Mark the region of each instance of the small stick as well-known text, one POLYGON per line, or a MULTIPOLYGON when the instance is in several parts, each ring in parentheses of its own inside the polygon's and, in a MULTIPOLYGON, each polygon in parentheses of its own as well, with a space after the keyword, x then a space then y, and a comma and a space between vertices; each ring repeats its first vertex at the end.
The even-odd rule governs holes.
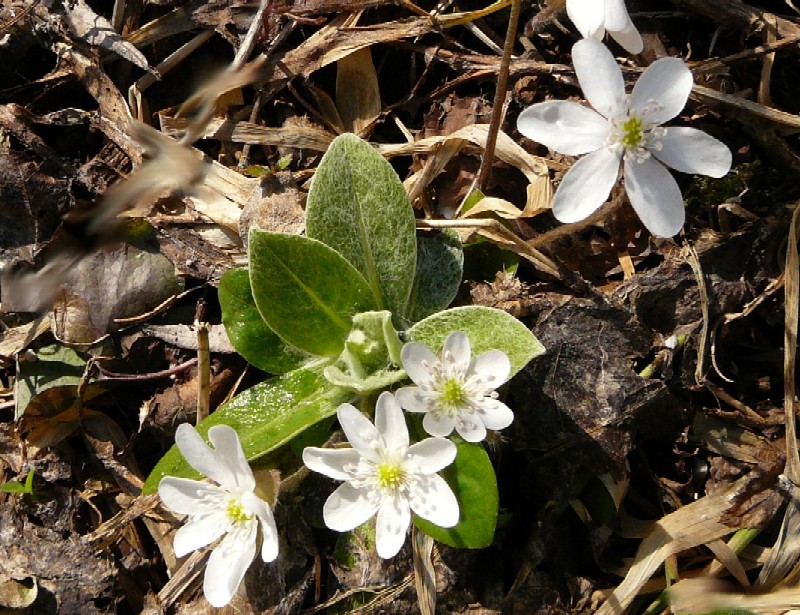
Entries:
POLYGON ((486 188, 491 172, 498 133, 502 119, 504 103, 507 90, 509 67, 521 11, 521 0, 513 0, 498 78, 484 154, 479 172, 478 186, 485 195, 486 188))

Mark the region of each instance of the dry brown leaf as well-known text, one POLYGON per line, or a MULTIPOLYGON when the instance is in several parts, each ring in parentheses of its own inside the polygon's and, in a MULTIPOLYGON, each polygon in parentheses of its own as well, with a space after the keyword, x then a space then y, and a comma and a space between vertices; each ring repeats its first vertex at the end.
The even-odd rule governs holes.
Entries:
POLYGON ((73 4, 66 1, 65 5, 66 9, 65 21, 67 25, 74 34, 90 45, 98 46, 113 52, 144 70, 150 72, 152 70, 145 56, 133 45, 119 35, 105 18, 97 14, 82 0, 78 0, 73 4))
POLYGON ((501 218, 511 220, 521 217, 523 212, 507 200, 494 197, 484 197, 466 212, 461 215, 461 218, 468 218, 479 217, 486 214, 493 214, 501 218))
POLYGON ((346 130, 360 135, 381 113, 382 107, 377 74, 372 59, 370 48, 364 48, 342 58, 337 64, 336 95, 337 108, 346 130))

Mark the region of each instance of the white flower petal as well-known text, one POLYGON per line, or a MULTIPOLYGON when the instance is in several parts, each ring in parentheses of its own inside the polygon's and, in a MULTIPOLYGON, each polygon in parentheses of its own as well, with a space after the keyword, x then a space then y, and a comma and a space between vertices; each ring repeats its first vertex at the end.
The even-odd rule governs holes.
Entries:
POLYGON ((353 406, 349 404, 342 404, 337 411, 338 420, 349 442, 360 455, 375 463, 380 463, 380 457, 376 450, 376 444, 381 449, 385 448, 382 436, 368 418, 353 406))
POLYGON ((398 496, 384 499, 378 511, 376 522, 376 550, 379 556, 385 559, 394 557, 404 544, 406 535, 411 519, 409 504, 405 498, 398 496))
POLYGON ((173 546, 176 557, 181 557, 193 551, 211 544, 226 532, 229 525, 229 521, 224 511, 220 511, 209 514, 191 518, 180 528, 176 531, 173 541, 173 546))
POLYGON ((455 458, 457 450, 456 445, 448 439, 442 438, 428 438, 410 446, 408 450, 408 458, 406 462, 408 466, 415 474, 424 475, 433 474, 450 465, 455 458))
POLYGON ((402 409, 395 396, 388 392, 382 392, 376 403, 375 420, 375 426, 382 436, 388 451, 404 453, 409 445, 409 435, 402 409))
POLYGON ((362 524, 374 515, 378 509, 378 498, 369 498, 369 491, 365 489, 357 489, 349 483, 344 483, 337 488, 326 501, 323 507, 323 518, 327 527, 336 531, 349 531, 362 524))
POLYGON ((204 501, 207 495, 217 493, 224 498, 225 491, 217 486, 204 482, 188 479, 166 476, 160 481, 158 489, 159 495, 163 503, 172 510, 180 514, 196 514, 205 510, 204 501))
POLYGON ((279 543, 276 525, 272 511, 269 505, 263 500, 253 493, 247 493, 242 496, 242 502, 244 506, 250 513, 255 514, 261 527, 262 538, 261 553, 262 560, 266 562, 270 562, 277 558, 279 547, 279 543))
POLYGON ((362 456, 354 449, 329 449, 313 447, 306 447, 303 451, 302 455, 303 463, 311 470, 337 480, 348 480, 353 478, 352 472, 345 470, 349 466, 356 466, 362 456))
POLYGON ((209 558, 206 568, 203 587, 205 597, 212 606, 221 607, 228 604, 236 591, 256 553, 256 522, 243 524, 228 534, 212 552, 209 558))
POLYGON ((449 435, 453 430, 455 426, 455 419, 448 414, 441 412, 431 411, 426 413, 423 419, 423 429, 429 434, 436 437, 444 437, 449 435))
POLYGON ((178 426, 175 436, 175 442, 183 456, 192 467, 221 485, 226 486, 235 484, 235 480, 229 468, 225 465, 221 465, 213 450, 208 446, 193 426, 185 423, 178 426))
POLYGON ((477 357, 474 361, 470 371, 472 375, 480 379, 482 383, 486 388, 495 389, 502 385, 508 379, 511 369, 510 360, 504 352, 497 350, 492 350, 484 353, 477 357))
POLYGON ((422 385, 429 385, 431 378, 430 366, 436 365, 438 359, 434 353, 426 346, 422 344, 414 342, 409 342, 404 345, 401 351, 401 361, 408 376, 415 384, 422 385))
POLYGON ((640 34, 631 21, 629 20, 628 27, 618 30, 609 29, 607 33, 622 47, 629 53, 634 54, 640 54, 643 50, 643 40, 640 34))
POLYGON ((732 155, 730 150, 725 144, 704 132, 697 129, 686 127, 671 127, 666 129, 666 134, 660 139, 662 147, 659 151, 652 150, 652 154, 668 166, 680 172, 706 175, 717 178, 723 177, 730 171, 732 160, 732 155))
POLYGON ((606 200, 617 179, 621 154, 608 148, 604 148, 589 154, 574 164, 564 176, 556 192, 553 202, 553 215, 561 222, 570 223, 582 220, 596 211, 606 200))
POLYGON ((506 428, 513 422, 514 416, 512 411, 503 403, 493 399, 490 399, 479 405, 478 414, 486 428, 496 431, 506 428))
POLYGON ((631 20, 625 5, 624 0, 605 0, 605 27, 609 34, 627 51, 632 54, 638 54, 642 52, 643 48, 643 41, 638 31, 631 20))
POLYGON ((607 30, 621 30, 625 28, 630 19, 624 0, 604 0, 598 4, 604 4, 604 25, 607 30))
POLYGON ((403 387, 395 392, 395 396, 403 409, 412 412, 429 412, 432 403, 439 396, 434 393, 426 391, 418 387, 403 387))
POLYGON ((411 492, 409 501, 411 508, 416 515, 441 527, 447 528, 455 526, 459 519, 459 508, 457 500, 452 490, 445 480, 436 474, 432 475, 419 477, 414 488, 411 492))
POLYGON ((684 109, 693 85, 693 75, 682 60, 678 58, 661 58, 649 66, 637 81, 631 93, 631 109, 640 110, 652 105, 653 101, 658 102, 659 108, 646 115, 646 121, 659 125, 677 116, 684 109))
POLYGON ((464 413, 461 417, 462 420, 456 422, 456 430, 461 437, 466 441, 475 443, 484 440, 487 434, 486 428, 483 422, 478 415, 470 413, 471 414, 464 413))
POLYGON ((220 481, 221 485, 231 490, 238 489, 252 491, 255 486, 255 480, 244 453, 238 436, 235 430, 226 425, 215 425, 209 429, 208 436, 210 441, 214 446, 215 455, 221 465, 227 467, 228 471, 234 482, 230 485, 220 481))
POLYGON ((602 0, 567 0, 566 7, 568 15, 571 20, 580 33, 585 37, 601 38, 604 33, 604 9, 602 0))
POLYGON ((453 374, 452 370, 455 369, 464 371, 469 367, 471 359, 471 348, 468 336, 464 332, 457 331, 449 334, 444 342, 442 352, 442 362, 447 374, 453 374))
POLYGON ((671 237, 679 232, 685 220, 685 210, 682 195, 676 182, 664 165, 651 157, 642 162, 625 161, 625 185, 628 196, 632 205, 645 227, 654 235, 662 237, 671 237))
POLYGON ((582 155, 600 149, 607 141, 610 131, 609 121, 592 109, 571 101, 546 101, 527 108, 519 115, 517 125, 519 132, 530 139, 542 144, 553 150, 566 155, 582 155))
POLYGON ((596 111, 607 118, 621 116, 625 110, 625 90, 623 77, 620 69, 614 57, 603 43, 592 38, 585 38, 573 45, 572 52, 573 62, 577 77, 585 97, 596 111))

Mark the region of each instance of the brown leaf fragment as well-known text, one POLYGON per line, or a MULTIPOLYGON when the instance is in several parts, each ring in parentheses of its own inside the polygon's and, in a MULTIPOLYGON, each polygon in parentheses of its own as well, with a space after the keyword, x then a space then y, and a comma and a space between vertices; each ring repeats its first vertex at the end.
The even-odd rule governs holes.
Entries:
POLYGON ((366 128, 380 115, 382 107, 377 74, 372 59, 372 55, 369 47, 357 51, 339 60, 337 64, 336 101, 337 108, 347 131, 359 134, 366 128))
POLYGON ((65 2, 66 11, 65 22, 72 32, 79 38, 90 45, 97 46, 113 52, 146 71, 153 72, 146 58, 138 49, 115 32, 110 22, 103 17, 97 14, 82 0, 78 0, 74 3, 65 2))
POLYGON ((171 262, 160 254, 148 251, 126 244, 117 244, 104 247, 95 253, 85 257, 68 273, 64 286, 58 296, 53 309, 54 330, 60 339, 74 343, 91 343, 114 328, 114 319, 128 317, 149 311, 171 296, 183 290, 183 282, 176 276, 171 262))
POLYGON ((21 579, 5 578, 0 574, 0 606, 12 609, 24 609, 30 606, 36 599, 38 595, 38 585, 35 578, 29 577, 21 579))
POLYGON ((114 579, 114 567, 106 552, 93 550, 76 537, 31 522, 6 505, 0 509, 0 552, 3 556, 0 560, 0 577, 19 579, 37 578, 40 594, 48 595, 48 601, 56 602, 46 612, 93 614, 100 613, 111 613, 115 610, 112 591, 114 579))
POLYGON ((299 234, 303 231, 305 223, 305 212, 303 206, 305 199, 305 195, 297 186, 289 172, 278 172, 263 180, 254 189, 242 212, 239 223, 239 232, 242 239, 246 244, 249 231, 252 227, 270 231, 299 234))

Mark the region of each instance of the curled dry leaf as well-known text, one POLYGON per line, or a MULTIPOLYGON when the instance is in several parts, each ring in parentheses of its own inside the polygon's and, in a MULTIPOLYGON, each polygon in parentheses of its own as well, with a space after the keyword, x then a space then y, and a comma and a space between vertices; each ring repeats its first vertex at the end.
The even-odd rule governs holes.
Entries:
POLYGON ((133 45, 119 35, 105 18, 97 14, 82 0, 78 0, 75 4, 65 3, 66 10, 65 21, 72 32, 79 38, 91 45, 100 47, 111 51, 148 72, 153 72, 145 56, 133 45))

